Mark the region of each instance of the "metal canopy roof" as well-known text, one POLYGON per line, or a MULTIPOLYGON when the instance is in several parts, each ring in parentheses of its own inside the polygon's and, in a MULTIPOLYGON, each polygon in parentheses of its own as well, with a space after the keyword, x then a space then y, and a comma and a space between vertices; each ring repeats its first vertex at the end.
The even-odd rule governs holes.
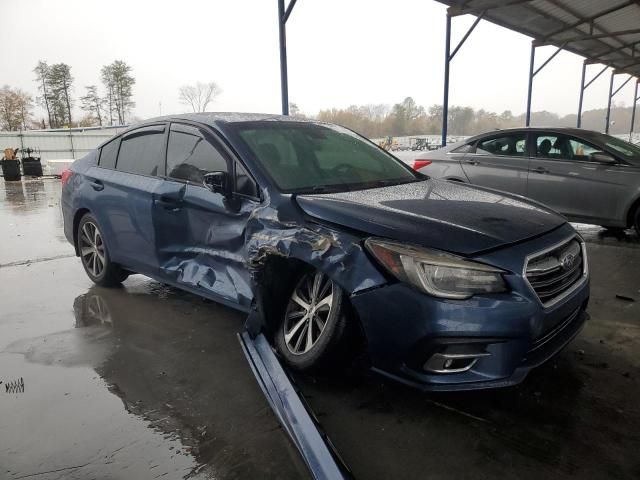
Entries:
POLYGON ((640 0, 465 0, 437 0, 451 7, 448 14, 453 15, 472 14, 504 27, 534 38, 535 45, 553 45, 587 58, 587 63, 600 63, 614 68, 617 73, 626 73, 640 78, 640 0))

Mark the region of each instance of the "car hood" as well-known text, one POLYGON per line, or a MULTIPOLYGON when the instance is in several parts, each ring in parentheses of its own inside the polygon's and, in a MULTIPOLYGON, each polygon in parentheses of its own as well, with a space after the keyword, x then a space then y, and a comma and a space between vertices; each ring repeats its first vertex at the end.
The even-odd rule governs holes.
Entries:
POLYGON ((427 180, 420 182, 341 193, 298 195, 296 201, 305 213, 318 219, 351 228, 368 234, 397 240, 465 255, 469 255, 531 238, 556 228, 566 222, 562 216, 543 206, 514 195, 463 184, 438 180, 427 180))

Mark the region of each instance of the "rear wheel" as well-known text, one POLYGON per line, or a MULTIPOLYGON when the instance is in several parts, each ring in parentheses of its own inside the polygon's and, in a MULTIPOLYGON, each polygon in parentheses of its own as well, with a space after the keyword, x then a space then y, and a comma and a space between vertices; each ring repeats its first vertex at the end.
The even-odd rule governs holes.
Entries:
POLYGON ((334 360, 337 349, 344 339, 346 328, 346 317, 343 305, 343 290, 329 278, 321 272, 315 270, 303 274, 295 285, 289 297, 283 320, 277 330, 275 337, 276 347, 289 365, 298 370, 308 370, 322 365, 334 360))
POLYGON ((129 274, 111 261, 102 233, 95 218, 90 214, 86 213, 79 222, 77 235, 78 251, 85 271, 91 280, 96 284, 107 287, 118 285, 127 278, 129 274))
POLYGON ((640 204, 636 209, 634 216, 634 226, 638 235, 640 235, 640 204))

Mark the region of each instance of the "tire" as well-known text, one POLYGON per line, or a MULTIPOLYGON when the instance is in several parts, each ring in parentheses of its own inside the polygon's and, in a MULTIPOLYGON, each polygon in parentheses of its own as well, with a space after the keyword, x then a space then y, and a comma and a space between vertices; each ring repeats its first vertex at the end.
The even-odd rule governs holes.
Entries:
POLYGON ((117 286, 128 277, 129 273, 118 266, 118 265, 111 262, 108 250, 103 240, 103 236, 94 215, 87 213, 81 219, 78 225, 77 238, 78 250, 81 261, 85 271, 91 280, 98 285, 105 287, 110 287, 117 286))
POLYGON ((633 219, 634 223, 633 224, 638 235, 640 235, 640 204, 636 209, 633 219))
POLYGON ((312 370, 332 363, 338 359, 339 347, 346 338, 347 317, 343 302, 344 296, 342 289, 323 273, 313 269, 302 274, 286 299, 287 304, 274 338, 276 348, 289 366, 300 371, 312 370))

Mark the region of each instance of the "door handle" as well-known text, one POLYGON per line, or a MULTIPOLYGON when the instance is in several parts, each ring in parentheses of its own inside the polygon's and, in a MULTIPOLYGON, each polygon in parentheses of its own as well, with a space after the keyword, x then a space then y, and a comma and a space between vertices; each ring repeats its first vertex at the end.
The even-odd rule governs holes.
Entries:
POLYGON ((168 210, 177 211, 181 209, 181 203, 179 199, 172 198, 170 197, 162 196, 159 198, 154 200, 154 203, 168 210))
POLYGON ((104 189, 104 184, 99 180, 93 180, 89 182, 91 183, 90 184, 93 189, 97 191, 100 191, 104 189))
POLYGON ((473 159, 467 159, 469 160, 465 160, 465 164, 466 163, 470 165, 477 165, 480 163, 477 160, 473 159))
POLYGON ((538 167, 534 169, 533 168, 533 172, 543 174, 550 173, 548 172, 550 171, 543 167, 538 167))

